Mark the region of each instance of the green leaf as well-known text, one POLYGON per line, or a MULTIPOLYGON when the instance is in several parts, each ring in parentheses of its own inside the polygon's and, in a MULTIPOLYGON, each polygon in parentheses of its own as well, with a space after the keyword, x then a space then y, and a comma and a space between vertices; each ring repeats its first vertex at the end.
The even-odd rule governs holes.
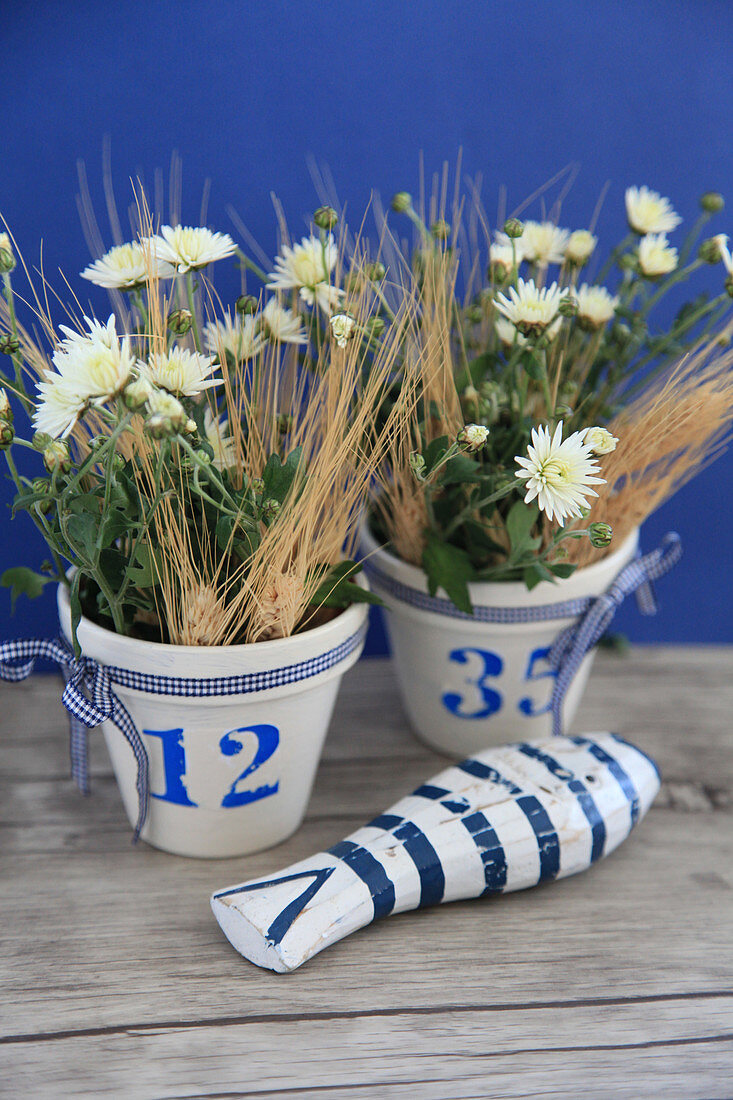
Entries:
POLYGON ((510 509, 505 521, 513 556, 527 547, 531 537, 531 531, 537 520, 539 514, 537 505, 533 503, 528 505, 521 501, 516 501, 510 509))
POLYGON ((11 588, 11 611, 14 611, 18 596, 24 595, 30 598, 36 598, 42 594, 44 587, 52 578, 36 573, 27 567, 21 566, 11 568, 5 571, 0 578, 0 585, 11 588))
POLYGON ((130 583, 138 588, 147 588, 152 587, 158 583, 158 574, 155 566, 156 560, 160 565, 160 556, 154 552, 149 543, 139 542, 136 547, 132 560, 128 563, 127 574, 130 578, 130 583))
POLYGON ((350 579, 362 570, 361 564, 348 560, 338 563, 330 568, 310 601, 313 606, 340 607, 346 607, 353 603, 367 603, 381 606, 382 602, 375 594, 355 583, 350 579))
POLYGON ((463 454, 458 454, 447 462, 438 480, 441 485, 445 485, 478 482, 483 480, 486 474, 481 464, 467 455, 463 454))
POLYGON ((131 528, 134 526, 127 515, 116 508, 112 508, 102 517, 95 545, 100 549, 108 547, 119 538, 128 533, 132 533, 131 528))
POLYGON ((575 571, 577 567, 575 564, 569 563, 555 563, 548 566, 551 573, 558 578, 565 579, 571 576, 575 571))
POLYGON ((77 569, 74 573, 72 578, 70 592, 71 627, 72 631, 72 640, 73 650, 76 657, 81 656, 81 647, 79 642, 77 633, 79 624, 83 614, 81 605, 80 594, 80 587, 82 576, 81 570, 77 569))
POLYGON ((450 445, 450 441, 448 436, 441 436, 432 441, 423 452, 423 457, 426 463, 425 476, 429 475, 432 470, 444 455, 450 445))
POLYGON ((263 480, 264 484, 263 499, 274 498, 282 504, 288 495, 302 463, 302 448, 298 447, 291 452, 283 463, 277 454, 271 454, 263 472, 263 480))
POLYGON ((422 564, 427 576, 429 592, 434 596, 439 588, 442 588, 458 609, 469 614, 473 611, 467 586, 469 581, 475 579, 475 572, 467 553, 459 548, 444 542, 431 531, 427 536, 425 548, 422 557, 422 564))
POLYGON ((83 512, 79 514, 73 514, 68 517, 66 526, 71 543, 81 547, 89 562, 94 562, 98 554, 96 542, 98 529, 99 517, 88 512, 83 512))

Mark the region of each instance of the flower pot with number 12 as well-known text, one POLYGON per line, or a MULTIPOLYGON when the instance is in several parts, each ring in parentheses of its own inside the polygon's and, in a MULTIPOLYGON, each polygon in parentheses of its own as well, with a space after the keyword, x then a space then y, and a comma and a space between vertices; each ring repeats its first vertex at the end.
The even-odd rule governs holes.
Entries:
MULTIPOLYGON (((480 615, 520 619, 526 610, 527 618, 535 620, 536 609, 601 595, 636 554, 638 543, 637 529, 614 553, 556 583, 542 582, 530 591, 521 583, 475 583, 468 586, 475 617, 460 613, 444 595, 430 598, 425 572, 398 559, 379 546, 365 526, 362 535, 362 549, 372 590, 384 601, 387 630, 404 705, 415 733, 435 750, 459 759, 489 746, 551 735, 553 726, 550 700, 557 671, 548 663, 549 650, 559 634, 574 623, 576 616, 535 621, 487 622, 480 615)), ((572 721, 592 667, 593 652, 587 653, 563 700, 562 714, 563 728, 572 721)))
MULTIPOLYGON (((248 854, 280 843, 300 825, 307 805, 341 677, 357 661, 364 643, 367 604, 354 604, 323 625, 283 639, 244 645, 199 647, 153 643, 122 636, 82 618, 77 632, 83 655, 103 668, 115 695, 131 718, 148 758, 150 806, 140 836, 154 846, 181 856, 226 857, 248 854)), ((102 729, 128 818, 134 824, 138 817, 137 761, 128 741, 113 720, 103 722, 102 729)), ((62 635, 72 637, 68 589, 60 586, 58 602, 62 635)))

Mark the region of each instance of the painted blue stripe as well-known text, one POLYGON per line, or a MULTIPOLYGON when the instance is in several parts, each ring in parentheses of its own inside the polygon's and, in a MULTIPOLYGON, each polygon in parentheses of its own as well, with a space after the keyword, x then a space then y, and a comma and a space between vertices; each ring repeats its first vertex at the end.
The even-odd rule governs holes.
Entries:
POLYGON ((555 877, 559 871, 559 863, 560 843, 557 834, 546 810, 535 796, 524 794, 523 789, 513 781, 502 775, 494 768, 480 761, 469 759, 457 765, 458 768, 472 775, 505 787, 511 795, 517 796, 516 803, 528 819, 537 839, 540 862, 540 872, 539 881, 555 877))
POLYGON ((296 919, 334 871, 334 866, 319 869, 299 872, 267 880, 235 887, 214 895, 216 900, 242 893, 254 892, 284 883, 305 879, 312 879, 311 883, 276 916, 267 931, 266 935, 269 942, 273 945, 279 944, 296 919))
POLYGON ((505 853, 496 833, 483 813, 477 811, 461 819, 461 823, 466 829, 474 841, 480 853, 484 868, 485 886, 481 896, 491 893, 501 892, 506 885, 507 871, 507 865, 505 853))
POLYGON ((424 784, 418 788, 413 792, 413 796, 417 796, 436 801, 452 793, 449 790, 429 784, 424 784))
POLYGON ((365 884, 369 890, 373 901, 375 920, 390 914, 395 906, 395 892, 394 885, 387 875, 383 866, 368 850, 352 841, 343 840, 328 849, 329 853, 342 860, 365 884))
POLYGON ((638 753, 652 766, 659 780, 661 781, 661 772, 655 760, 637 746, 629 742, 618 734, 612 733, 611 735, 614 740, 623 745, 634 750, 638 753))
POLYGON ((592 863, 602 856, 606 839, 606 827, 602 815, 589 791, 573 771, 565 767, 554 757, 531 744, 524 743, 517 746, 524 755, 539 762, 556 778, 565 784, 575 796, 591 828, 592 834, 592 847, 590 859, 592 863))
POLYGON ((572 742, 581 746, 587 748, 591 755, 606 766, 611 774, 620 786, 630 805, 631 827, 635 825, 639 817, 640 811, 640 802, 636 788, 630 776, 616 759, 597 743, 585 737, 573 737, 572 742))
POLYGON ((445 877, 439 856, 426 836, 415 823, 392 814, 382 814, 368 824, 392 833, 396 839, 401 841, 405 850, 413 861, 419 874, 421 886, 421 896, 418 908, 436 904, 442 901, 445 888, 445 877))
POLYGON ((545 808, 535 796, 527 795, 517 798, 517 803, 527 817, 537 839, 540 862, 540 872, 539 881, 555 878, 559 872, 560 862, 560 846, 559 839, 545 808))

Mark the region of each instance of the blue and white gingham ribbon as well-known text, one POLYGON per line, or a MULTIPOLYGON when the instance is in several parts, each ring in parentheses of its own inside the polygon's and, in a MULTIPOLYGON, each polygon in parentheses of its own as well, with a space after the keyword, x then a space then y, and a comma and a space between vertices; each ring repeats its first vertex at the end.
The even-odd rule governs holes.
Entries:
POLYGON ((147 752, 133 720, 113 689, 113 684, 149 694, 184 697, 207 697, 249 694, 309 679, 343 661, 361 645, 366 631, 365 625, 335 648, 304 661, 263 672, 213 678, 183 678, 140 673, 119 667, 101 665, 88 656, 76 658, 65 639, 52 640, 32 639, 0 642, 0 680, 17 682, 29 677, 37 659, 51 660, 60 667, 66 680, 62 700, 70 716, 70 755, 72 777, 83 794, 89 793, 87 746, 87 729, 111 720, 124 736, 133 751, 137 764, 138 815, 133 840, 137 840, 147 817, 149 797, 149 768, 147 752))
POLYGON ((550 649, 548 660, 556 674, 551 703, 554 735, 561 734, 561 708, 566 693, 586 653, 597 643, 608 628, 616 612, 627 596, 635 591, 639 610, 646 615, 654 614, 657 609, 652 583, 670 570, 681 557, 682 550, 679 535, 670 531, 657 549, 643 556, 639 555, 620 572, 606 592, 599 596, 580 597, 546 605, 513 608, 508 607, 474 606, 472 614, 459 610, 448 598, 432 596, 399 582, 380 569, 371 558, 364 559, 364 569, 377 590, 419 609, 467 621, 495 624, 517 624, 575 618, 575 622, 560 633, 550 649))

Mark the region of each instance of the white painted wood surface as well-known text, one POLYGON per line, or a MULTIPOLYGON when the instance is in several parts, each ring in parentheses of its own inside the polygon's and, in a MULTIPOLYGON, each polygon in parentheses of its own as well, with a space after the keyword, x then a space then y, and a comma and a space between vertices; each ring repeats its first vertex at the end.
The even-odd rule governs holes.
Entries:
POLYGON ((295 837, 273 851, 242 859, 199 863, 129 844, 129 828, 102 744, 93 743, 93 795, 83 800, 67 780, 65 721, 55 677, 0 688, 0 1096, 165 1098, 234 1096, 394 1098, 593 1097, 723 1100, 733 1095, 733 753, 733 649, 642 649, 626 660, 601 653, 574 729, 614 727, 658 759, 666 782, 645 821, 612 857, 579 876, 526 892, 396 916, 343 942, 286 978, 253 968, 233 952, 210 915, 208 896, 223 883, 261 876, 333 843, 445 764, 417 743, 407 731, 388 662, 364 661, 346 677, 305 824, 295 837))

